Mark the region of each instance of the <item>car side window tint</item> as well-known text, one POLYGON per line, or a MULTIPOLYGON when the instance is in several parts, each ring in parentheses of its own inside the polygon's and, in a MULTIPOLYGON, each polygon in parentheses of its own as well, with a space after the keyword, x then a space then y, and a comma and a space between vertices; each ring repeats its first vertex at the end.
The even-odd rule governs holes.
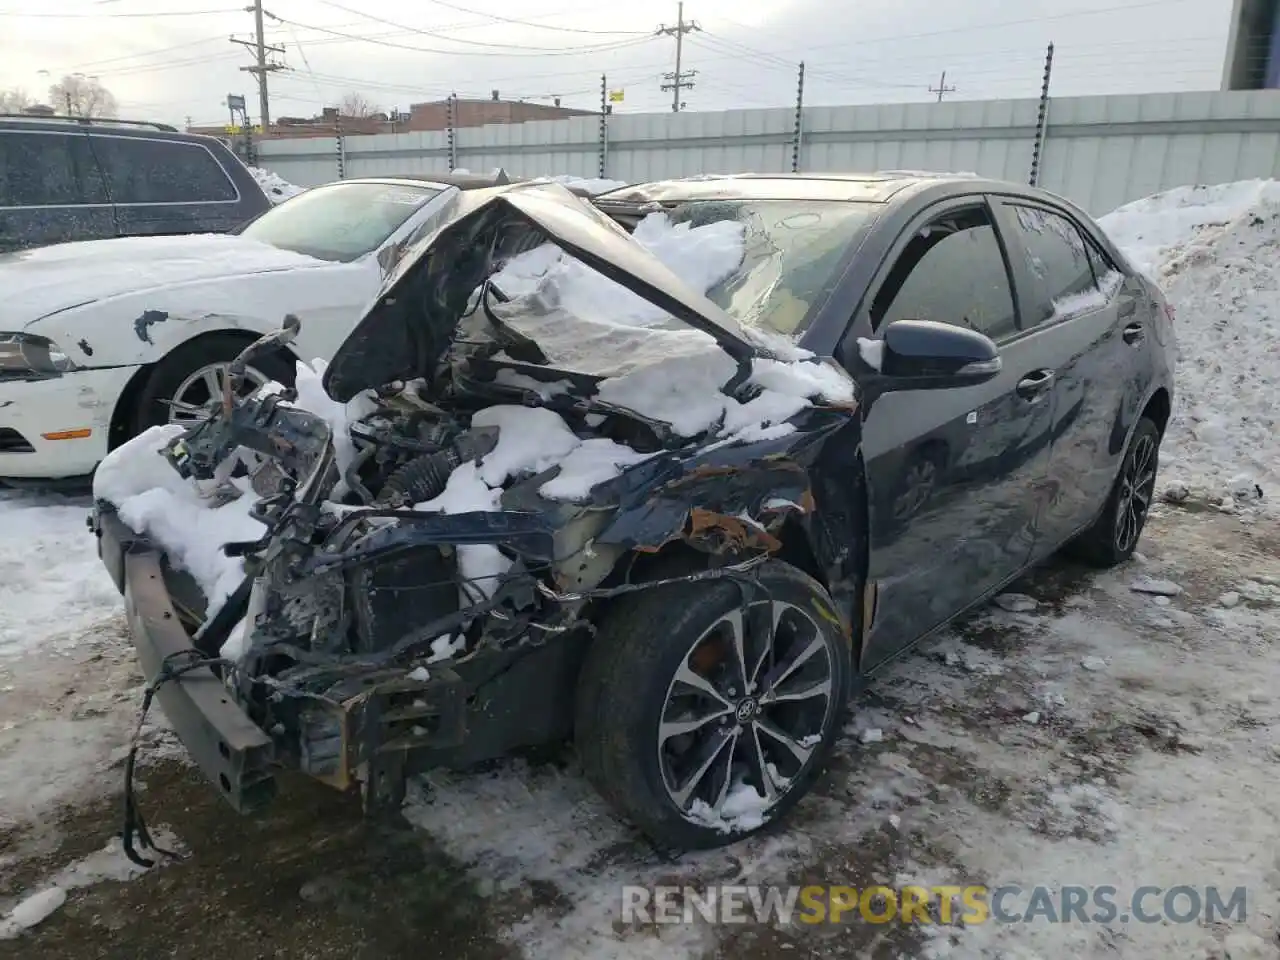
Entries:
POLYGON ((1034 284, 1033 299, 1026 325, 1032 326, 1095 309, 1106 303, 1095 274, 1096 250, 1091 258, 1092 245, 1087 243, 1076 225, 1065 217, 1041 208, 1009 204, 1015 215, 1019 253, 1025 260, 1034 284))
POLYGON ((966 327, 998 340, 1017 332, 1016 312, 1008 270, 996 232, 985 207, 976 207, 950 213, 916 230, 878 290, 872 303, 870 320, 876 331, 899 319, 915 319, 937 321, 966 327))
POLYGON ((79 205, 105 201, 100 178, 81 135, 9 131, 0 133, 0 206, 18 207, 79 205))
POLYGON ((179 203, 234 201, 238 196, 235 186, 210 152, 200 144, 163 140, 91 135, 94 151, 105 172, 112 199, 116 204, 179 203))

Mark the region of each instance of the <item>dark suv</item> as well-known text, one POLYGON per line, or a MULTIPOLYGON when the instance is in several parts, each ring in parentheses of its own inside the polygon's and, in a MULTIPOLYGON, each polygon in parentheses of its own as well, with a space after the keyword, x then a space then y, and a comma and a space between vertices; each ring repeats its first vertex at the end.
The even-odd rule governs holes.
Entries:
POLYGON ((0 252, 64 242, 127 236, 226 232, 271 207, 270 201, 248 170, 221 140, 182 132, 161 124, 97 119, 0 115, 0 252))

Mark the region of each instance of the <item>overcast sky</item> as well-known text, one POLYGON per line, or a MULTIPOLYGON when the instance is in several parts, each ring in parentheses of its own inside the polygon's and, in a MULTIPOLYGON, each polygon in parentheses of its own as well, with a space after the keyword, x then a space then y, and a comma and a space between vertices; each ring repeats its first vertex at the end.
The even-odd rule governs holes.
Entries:
MULTIPOLYGON (((806 61, 805 103, 826 104, 929 100, 943 70, 951 99, 1033 97, 1039 94, 1045 46, 1056 43, 1052 93, 1061 96, 1113 93, 1218 89, 1232 0, 1025 0, 1017 5, 997 0, 687 0, 684 14, 703 28, 684 43, 684 68, 697 70, 694 89, 684 92, 688 110, 793 105, 798 61, 806 61)), ((269 77, 273 116, 310 116, 354 90, 387 109, 449 94, 486 96, 496 87, 505 99, 563 97, 566 105, 592 108, 598 103, 601 72, 626 95, 616 112, 670 110, 670 94, 660 91, 661 73, 674 69, 675 40, 652 35, 659 25, 676 21, 676 2, 604 4, 562 0, 266 0, 268 41, 285 49, 277 59, 288 68, 269 77)), ((98 77, 117 97, 124 116, 179 122, 223 122, 226 93, 244 93, 257 115, 256 84, 239 68, 251 62, 249 52, 227 39, 252 37, 253 15, 231 0, 0 0, 0 88, 22 87, 43 100, 51 78, 75 71, 98 77)))

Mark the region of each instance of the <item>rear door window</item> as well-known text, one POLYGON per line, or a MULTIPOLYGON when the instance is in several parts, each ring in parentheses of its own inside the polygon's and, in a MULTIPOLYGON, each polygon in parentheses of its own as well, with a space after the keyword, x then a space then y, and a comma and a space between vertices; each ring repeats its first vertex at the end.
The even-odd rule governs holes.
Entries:
POLYGON ((101 176, 90 155, 83 134, 0 131, 0 207, 30 207, 73 206, 107 202, 101 176))
POLYGON ((1095 274, 1095 264, 1099 256, 1070 219, 1041 207, 1007 204, 1014 215, 1017 237, 1011 256, 1023 256, 1033 284, 1027 319, 1028 327, 1096 310, 1105 304, 1107 299, 1095 274))
POLYGON ((93 149, 105 173, 112 200, 115 204, 182 204, 236 201, 238 192, 222 167, 207 148, 199 144, 157 139, 120 137, 90 134, 93 149))

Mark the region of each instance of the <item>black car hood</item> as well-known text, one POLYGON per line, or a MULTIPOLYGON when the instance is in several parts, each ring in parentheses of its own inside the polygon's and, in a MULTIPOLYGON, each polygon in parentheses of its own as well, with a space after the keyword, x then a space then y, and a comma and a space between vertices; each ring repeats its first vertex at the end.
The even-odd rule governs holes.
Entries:
POLYGON ((324 376, 324 386, 331 397, 344 403, 363 390, 396 381, 430 376, 452 343, 456 329, 475 292, 508 252, 529 249, 529 235, 555 244, 590 267, 692 327, 710 335, 724 351, 740 362, 769 351, 722 309, 684 283, 613 220, 559 184, 514 184, 457 193, 439 213, 423 237, 408 248, 384 283, 374 303, 339 348, 324 376))

